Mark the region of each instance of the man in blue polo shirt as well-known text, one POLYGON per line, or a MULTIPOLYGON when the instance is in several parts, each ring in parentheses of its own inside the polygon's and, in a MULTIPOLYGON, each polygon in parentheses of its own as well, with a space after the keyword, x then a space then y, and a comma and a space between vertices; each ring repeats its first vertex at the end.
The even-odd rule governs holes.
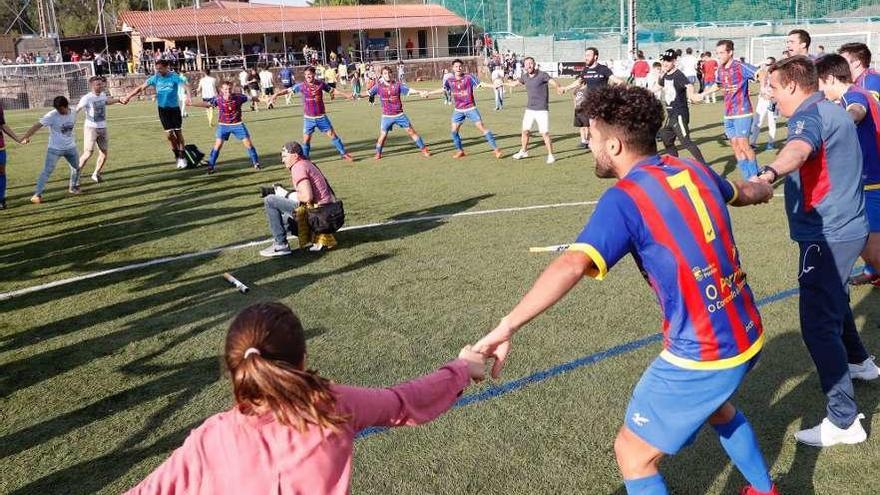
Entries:
POLYGON ((121 99, 121 103, 126 104, 133 98, 150 86, 154 86, 156 91, 156 99, 160 121, 166 133, 176 160, 176 165, 178 169, 186 168, 187 164, 184 153, 185 143, 182 131, 182 116, 179 104, 179 87, 184 87, 185 99, 186 104, 191 104, 189 87, 185 78, 179 74, 170 70, 168 62, 164 60, 160 60, 156 62, 156 73, 151 76, 142 84, 121 99))
POLYGON ((770 66, 770 83, 772 95, 781 113, 789 118, 787 142, 771 165, 763 168, 757 179, 770 183, 785 175, 785 206, 790 228, 790 237, 800 245, 799 272, 800 320, 803 339, 817 369, 822 389, 827 398, 827 416, 818 426, 796 432, 798 442, 820 447, 863 442, 868 436, 858 420, 865 417, 858 412, 851 378, 877 377, 877 369, 860 339, 849 303, 848 278, 858 257, 866 243, 868 232, 862 187, 862 158, 855 125, 845 109, 827 100, 818 89, 818 77, 814 63, 806 56, 794 56, 770 66))

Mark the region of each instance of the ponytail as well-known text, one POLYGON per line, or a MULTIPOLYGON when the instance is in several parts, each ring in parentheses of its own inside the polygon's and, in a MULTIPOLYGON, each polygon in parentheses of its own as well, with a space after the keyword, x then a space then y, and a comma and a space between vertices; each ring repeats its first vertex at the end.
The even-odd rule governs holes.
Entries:
POLYGON ((251 415, 271 411, 279 423, 303 432, 311 425, 335 431, 350 418, 336 411, 336 399, 331 389, 330 381, 318 375, 316 371, 304 369, 305 349, 305 339, 300 321, 288 307, 279 303, 263 303, 249 306, 237 316, 230 327, 226 344, 226 363, 231 375, 236 404, 242 413, 251 415))

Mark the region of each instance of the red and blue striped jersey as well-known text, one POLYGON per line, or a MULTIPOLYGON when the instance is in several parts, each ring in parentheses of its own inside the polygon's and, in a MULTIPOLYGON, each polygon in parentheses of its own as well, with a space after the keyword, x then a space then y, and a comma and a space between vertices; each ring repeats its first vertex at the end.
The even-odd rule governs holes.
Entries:
POLYGON ((861 74, 854 82, 855 85, 866 90, 873 95, 875 99, 880 99, 880 75, 872 69, 868 69, 861 74))
POLYGON ((639 163, 602 196, 589 222, 570 249, 582 251, 594 261, 596 269, 592 275, 599 279, 629 252, 657 296, 663 315, 664 359, 682 367, 700 369, 718 369, 738 366, 759 352, 763 341, 763 327, 755 301, 741 266, 726 204, 736 198, 736 188, 712 170, 693 161, 667 156, 653 156, 639 163))
POLYGON ((476 77, 470 74, 466 74, 459 78, 453 77, 448 79, 444 84, 444 88, 452 95, 455 110, 468 110, 476 106, 473 92, 475 88, 479 86, 480 82, 476 77))
POLYGON ((865 189, 880 189, 880 104, 874 96, 865 90, 852 85, 841 98, 840 103, 843 108, 848 109, 852 105, 857 104, 865 108, 866 114, 863 120, 856 125, 856 129, 862 154, 863 169, 862 174, 865 189))
POLYGON ((304 81, 294 85, 292 89, 294 93, 302 93, 303 112, 306 117, 319 117, 325 115, 325 106, 323 98, 323 92, 331 93, 334 89, 325 82, 320 81, 310 84, 304 81))
POLYGON ((380 99, 382 107, 382 114, 385 116, 396 116, 403 113, 403 107, 401 95, 406 95, 410 92, 409 87, 397 81, 392 81, 388 83, 381 81, 369 90, 369 95, 374 96, 378 95, 380 99))
POLYGON ((716 81, 719 85, 724 97, 724 117, 731 117, 744 116, 752 113, 752 106, 749 95, 749 80, 754 80, 758 69, 751 65, 743 63, 737 60, 731 60, 729 67, 719 64, 716 81))
POLYGON ((229 99, 225 99, 222 95, 218 95, 207 100, 208 103, 218 108, 219 112, 218 119, 218 124, 237 124, 242 122, 242 105, 249 101, 248 97, 240 93, 232 93, 229 99))

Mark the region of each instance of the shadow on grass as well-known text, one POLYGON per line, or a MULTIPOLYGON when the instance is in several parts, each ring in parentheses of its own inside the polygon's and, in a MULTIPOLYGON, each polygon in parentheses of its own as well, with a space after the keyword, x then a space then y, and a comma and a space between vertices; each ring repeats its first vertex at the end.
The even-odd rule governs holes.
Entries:
MULTIPOLYGON (((159 430, 167 419, 177 413, 206 388, 220 378, 221 358, 212 356, 169 365, 156 363, 190 339, 224 324, 241 308, 258 300, 272 300, 291 296, 322 279, 367 268, 393 257, 394 253, 369 256, 335 270, 278 278, 279 274, 300 267, 304 263, 290 264, 278 259, 261 261, 235 270, 240 277, 253 285, 251 297, 245 298, 219 281, 219 272, 205 275, 187 284, 156 294, 124 303, 127 307, 106 308, 81 318, 90 324, 135 307, 166 305, 157 317, 153 314, 131 321, 115 332, 13 363, 4 371, 3 394, 24 387, 95 359, 109 355, 133 344, 162 335, 160 347, 120 367, 119 372, 143 379, 139 384, 72 411, 0 438, 0 457, 10 456, 126 410, 135 410, 154 400, 171 398, 169 403, 156 411, 111 453, 85 460, 30 482, 12 493, 49 493, 61 491, 78 494, 94 493, 124 474, 145 458, 167 452, 180 445, 188 431, 197 424, 191 424, 144 446, 145 442, 159 430), (6 380, 17 373, 23 380, 6 380), (174 330, 190 326, 185 332, 179 333, 174 330)), ((312 338, 327 331, 317 326, 306 331, 307 338, 312 338)), ((321 258, 304 254, 297 260, 309 263, 321 258)))

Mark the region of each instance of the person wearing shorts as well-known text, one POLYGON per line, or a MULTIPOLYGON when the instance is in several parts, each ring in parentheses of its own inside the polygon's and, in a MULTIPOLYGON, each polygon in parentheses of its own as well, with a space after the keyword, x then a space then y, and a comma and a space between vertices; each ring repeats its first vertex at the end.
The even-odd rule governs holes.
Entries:
POLYGON ((738 493, 745 495, 778 495, 750 422, 731 402, 738 388, 757 360, 765 340, 761 316, 738 255, 727 204, 742 206, 770 201, 774 193, 771 185, 746 182, 730 183, 704 164, 671 156, 658 157, 656 137, 664 119, 662 105, 647 88, 615 84, 589 92, 580 110, 591 120, 592 145, 595 149, 595 172, 598 177, 617 180, 601 197, 588 221, 572 245, 545 269, 525 296, 491 331, 473 346, 473 350, 494 359, 493 376, 496 380, 511 351, 512 339, 522 327, 561 300, 586 276, 602 280, 626 255, 631 255, 656 295, 663 315, 662 349, 633 390, 623 423, 614 441, 614 450, 628 495, 668 494, 659 466, 664 456, 675 454, 691 443, 704 425, 711 425, 727 455, 750 485, 738 493))
POLYGON ((328 92, 332 96, 338 94, 351 99, 353 95, 331 87, 326 82, 317 80, 315 68, 310 66, 305 69, 304 73, 305 81, 296 84, 291 88, 283 90, 271 96, 269 102, 274 103, 275 98, 291 93, 300 93, 302 97, 303 109, 303 142, 302 147, 305 158, 310 156, 311 138, 316 129, 328 136, 343 160, 354 163, 354 158, 347 152, 341 139, 336 133, 327 115, 323 94, 328 92))
POLYGON ((84 132, 84 143, 83 152, 79 159, 79 167, 82 172, 97 146, 98 150, 98 156, 95 169, 90 178, 97 183, 103 180, 103 171, 106 163, 108 151, 108 134, 106 122, 106 106, 118 103, 120 99, 110 98, 104 93, 105 81, 102 76, 93 76, 90 80, 91 91, 82 97, 77 105, 76 112, 85 111, 84 132))
POLYGON ((267 109, 271 109, 272 105, 268 101, 270 97, 274 94, 274 75, 267 67, 263 67, 259 73, 260 85, 262 89, 263 97, 267 102, 267 109))
POLYGON ((391 69, 384 66, 381 70, 381 77, 378 84, 371 88, 368 95, 374 97, 379 96, 382 108, 382 116, 380 122, 380 133, 376 145, 375 160, 381 160, 383 147, 388 134, 395 125, 405 130, 422 154, 426 157, 431 157, 430 153, 421 136, 416 132, 409 119, 404 112, 401 96, 405 96, 411 93, 420 95, 424 92, 410 89, 406 84, 391 79, 391 69))
POLYGON ((187 167, 187 162, 184 155, 185 141, 182 131, 182 118, 178 96, 178 87, 183 84, 187 100, 189 100, 189 90, 185 78, 170 70, 168 61, 158 60, 155 65, 156 73, 151 76, 142 84, 120 99, 120 103, 126 104, 133 98, 151 86, 155 87, 159 118, 176 159, 176 168, 182 169, 187 167))
POLYGON ((552 164, 556 161, 553 154, 552 141, 549 131, 549 86, 553 86, 559 94, 563 92, 558 83, 545 72, 537 69, 535 59, 527 56, 524 60, 525 71, 518 80, 507 83, 508 86, 514 87, 518 85, 526 86, 527 93, 527 104, 522 121, 521 144, 520 150, 512 156, 517 160, 528 157, 528 146, 532 127, 537 124, 538 130, 542 137, 547 151, 546 164, 552 164))
POLYGON ((227 81, 221 85, 220 94, 206 102, 194 102, 193 106, 209 107, 209 106, 218 108, 218 125, 215 135, 215 143, 210 153, 208 163, 208 174, 213 174, 216 169, 217 160, 221 149, 231 135, 242 141, 249 156, 252 165, 255 170, 261 170, 259 158, 248 131, 243 122, 242 115, 242 106, 249 101, 248 97, 241 93, 232 93, 232 83, 227 81))
POLYGON ((464 73, 464 63, 459 59, 454 59, 452 65, 453 76, 445 80, 442 88, 423 93, 423 97, 448 92, 451 96, 454 108, 451 118, 451 137, 456 151, 453 155, 454 160, 466 156, 463 147, 459 131, 464 121, 469 119, 482 132, 484 137, 491 148, 495 157, 501 159, 503 155, 497 144, 493 133, 483 124, 481 116, 477 108, 473 91, 481 86, 492 87, 481 82, 473 75, 464 73))

